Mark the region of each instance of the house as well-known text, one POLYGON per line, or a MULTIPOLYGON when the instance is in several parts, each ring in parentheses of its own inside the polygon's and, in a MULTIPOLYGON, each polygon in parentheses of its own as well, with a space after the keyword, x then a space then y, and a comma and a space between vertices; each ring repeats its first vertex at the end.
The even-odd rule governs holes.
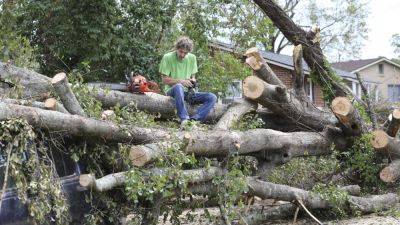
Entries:
MULTIPOLYGON (((280 54, 275 53, 267 51, 260 51, 261 54, 271 68, 279 78, 288 88, 292 88, 293 84, 294 76, 294 67, 293 60, 292 56, 280 54)), ((313 83, 309 76, 310 74, 310 69, 307 64, 303 60, 303 66, 305 77, 305 87, 306 93, 311 101, 317 106, 321 107, 325 106, 325 102, 323 100, 323 95, 321 89, 319 85, 313 83)), ((344 82, 349 86, 358 97, 361 97, 361 89, 359 83, 355 74, 338 68, 333 68, 336 73, 343 78, 344 82)), ((220 42, 214 41, 210 43, 211 54, 213 54, 213 51, 224 51, 234 53, 234 49, 232 45, 220 42)), ((368 78, 364 78, 364 82, 371 88, 375 85, 374 81, 368 78)), ((235 93, 237 98, 239 96, 236 89, 235 93)), ((234 86, 237 86, 237 81, 234 86)))
POLYGON ((354 60, 334 63, 332 64, 334 67, 350 73, 354 74, 358 73, 364 80, 367 79, 371 81, 375 84, 367 86, 371 92, 375 94, 376 100, 380 100, 392 102, 400 102, 400 65, 384 57, 378 57, 378 58, 359 60, 354 60))

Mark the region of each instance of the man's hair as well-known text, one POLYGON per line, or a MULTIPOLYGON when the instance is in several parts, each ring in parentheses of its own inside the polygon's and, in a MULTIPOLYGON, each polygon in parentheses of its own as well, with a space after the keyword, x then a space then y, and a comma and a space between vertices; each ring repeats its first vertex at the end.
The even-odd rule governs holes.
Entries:
POLYGON ((178 39, 175 43, 174 48, 175 46, 175 50, 182 49, 186 50, 187 52, 191 52, 193 49, 193 41, 189 38, 185 36, 183 36, 179 38, 178 39))

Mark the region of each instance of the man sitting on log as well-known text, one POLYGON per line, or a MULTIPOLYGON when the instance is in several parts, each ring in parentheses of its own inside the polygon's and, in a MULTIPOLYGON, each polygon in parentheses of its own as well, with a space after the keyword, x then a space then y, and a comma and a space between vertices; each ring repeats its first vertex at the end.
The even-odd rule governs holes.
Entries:
POLYGON ((181 128, 184 128, 187 124, 189 120, 200 121, 200 122, 204 120, 213 107, 217 99, 213 93, 201 92, 195 92, 194 87, 196 83, 195 75, 198 71, 196 57, 194 54, 190 53, 193 48, 193 42, 187 37, 181 37, 175 42, 174 51, 165 54, 162 59, 160 64, 159 71, 162 76, 162 80, 165 85, 164 91, 169 96, 174 97, 178 116, 181 122, 181 128), (195 114, 190 117, 185 105, 185 100, 190 104, 202 104, 197 110, 195 114))

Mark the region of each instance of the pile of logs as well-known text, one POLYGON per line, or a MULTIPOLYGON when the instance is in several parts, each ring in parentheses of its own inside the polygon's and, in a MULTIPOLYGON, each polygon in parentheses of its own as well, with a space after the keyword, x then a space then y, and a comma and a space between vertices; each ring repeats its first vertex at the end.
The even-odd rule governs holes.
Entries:
MULTIPOLYGON (((327 155, 332 153, 332 144, 341 149, 346 149, 355 137, 371 132, 373 136, 371 143, 377 153, 389 158, 390 164, 381 171, 380 177, 383 182, 392 183, 398 180, 400 175, 400 142, 396 137, 400 124, 400 110, 394 110, 387 123, 380 129, 373 129, 370 125, 364 122, 351 100, 351 95, 345 86, 331 78, 318 43, 313 42, 312 38, 318 30, 313 30, 308 33, 300 28, 288 17, 284 17, 284 12, 271 0, 253 1, 260 6, 287 38, 295 44, 293 57, 295 75, 293 89, 288 89, 279 79, 262 57, 256 48, 249 49, 246 53, 246 63, 254 70, 254 75, 246 78, 243 82, 243 89, 245 98, 230 105, 217 105, 207 117, 207 122, 214 125, 214 129, 207 131, 172 131, 166 128, 147 128, 130 125, 116 124, 106 119, 110 112, 105 112, 103 121, 88 117, 71 89, 66 73, 56 74, 52 79, 38 73, 0 62, 0 77, 4 80, 10 80, 23 86, 23 99, 0 99, 0 121, 16 117, 25 118, 31 126, 46 132, 55 132, 77 139, 96 140, 105 144, 114 143, 125 143, 131 145, 129 155, 132 165, 140 167, 150 164, 163 155, 163 149, 173 141, 180 140, 185 144, 180 150, 188 154, 207 158, 226 157, 232 153, 255 157, 259 160, 274 166, 286 163, 295 157, 327 155), (307 98, 304 91, 303 57, 309 67, 330 83, 336 96, 331 103, 330 110, 316 108, 307 98), (230 129, 248 112, 257 113, 265 120, 267 128, 239 131, 230 129), (51 98, 51 93, 60 99, 51 98), (297 130, 294 132, 285 132, 289 130, 297 130)), ((317 195, 311 195, 309 191, 265 181, 249 176, 246 181, 250 191, 246 194, 265 199, 273 199, 291 202, 282 206, 269 209, 260 214, 248 214, 244 219, 246 224, 257 224, 278 214, 294 214, 299 206, 305 209, 327 209, 331 207, 330 203, 317 195)), ((159 114, 163 118, 171 118, 175 116, 175 108, 173 99, 156 93, 134 94, 124 92, 96 89, 91 92, 92 96, 101 102, 105 111, 116 105, 125 106, 133 102, 139 110, 159 114)), ((388 194, 375 196, 357 197, 360 188, 352 186, 342 188, 349 192, 348 204, 363 213, 367 213, 390 208, 400 200, 396 194, 388 194)), ((126 170, 99 178, 91 174, 80 175, 80 186, 100 192, 106 191, 125 184, 126 180, 126 170)), ((213 189, 209 181, 216 176, 227 172, 218 166, 181 172, 188 177, 193 192, 202 194, 213 189), (206 184, 208 188, 199 188, 206 184)), ((156 168, 148 172, 156 174, 165 173, 162 169, 156 168)), ((196 107, 188 105, 189 111, 194 111, 196 107)), ((2 87, 2 93, 12 90, 2 87)))

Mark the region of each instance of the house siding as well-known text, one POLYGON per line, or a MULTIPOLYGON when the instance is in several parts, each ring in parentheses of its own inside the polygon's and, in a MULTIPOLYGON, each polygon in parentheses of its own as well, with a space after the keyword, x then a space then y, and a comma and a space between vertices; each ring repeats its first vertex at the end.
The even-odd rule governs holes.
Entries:
POLYGON ((363 79, 368 78, 368 79, 378 83, 379 97, 384 100, 388 100, 388 85, 399 85, 400 83, 400 68, 386 62, 381 62, 375 64, 360 71, 359 72, 359 73, 363 79), (383 64, 384 68, 383 74, 379 74, 379 64, 383 64))

